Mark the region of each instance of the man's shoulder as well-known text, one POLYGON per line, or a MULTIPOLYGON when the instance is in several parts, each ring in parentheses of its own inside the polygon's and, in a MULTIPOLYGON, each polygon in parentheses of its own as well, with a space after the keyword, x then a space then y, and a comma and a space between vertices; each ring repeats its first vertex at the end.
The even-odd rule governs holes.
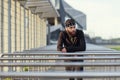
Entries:
POLYGON ((64 30, 60 32, 62 34, 66 34, 66 31, 64 30))
POLYGON ((62 37, 66 37, 66 33, 67 35, 66 31, 60 31, 60 36, 62 37))
POLYGON ((83 31, 78 29, 76 29, 77 33, 83 33, 83 31))

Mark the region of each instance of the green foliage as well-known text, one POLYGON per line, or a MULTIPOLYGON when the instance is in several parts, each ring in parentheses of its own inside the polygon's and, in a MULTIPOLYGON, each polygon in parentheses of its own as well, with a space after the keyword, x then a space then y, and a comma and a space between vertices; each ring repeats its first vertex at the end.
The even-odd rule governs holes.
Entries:
POLYGON ((29 71, 29 67, 25 67, 24 66, 23 71, 29 71))
POLYGON ((120 50, 120 47, 114 47, 110 49, 120 50))
POLYGON ((106 47, 116 50, 120 50, 120 46, 118 45, 107 45, 106 47))

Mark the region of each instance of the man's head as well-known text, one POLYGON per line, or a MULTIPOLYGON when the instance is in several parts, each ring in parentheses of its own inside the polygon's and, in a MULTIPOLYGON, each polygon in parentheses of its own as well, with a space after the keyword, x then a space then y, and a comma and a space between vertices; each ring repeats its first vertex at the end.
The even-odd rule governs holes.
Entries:
POLYGON ((67 21, 66 19, 65 26, 66 31, 70 33, 70 35, 75 35, 76 31, 75 21, 72 19, 68 19, 67 21))

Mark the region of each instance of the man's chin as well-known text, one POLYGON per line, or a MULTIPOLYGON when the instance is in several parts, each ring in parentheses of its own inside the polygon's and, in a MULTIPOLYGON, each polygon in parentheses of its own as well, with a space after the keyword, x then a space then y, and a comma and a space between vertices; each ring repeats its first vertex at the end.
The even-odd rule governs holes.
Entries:
POLYGON ((72 33, 71 34, 71 35, 75 35, 75 32, 74 32, 72 33))

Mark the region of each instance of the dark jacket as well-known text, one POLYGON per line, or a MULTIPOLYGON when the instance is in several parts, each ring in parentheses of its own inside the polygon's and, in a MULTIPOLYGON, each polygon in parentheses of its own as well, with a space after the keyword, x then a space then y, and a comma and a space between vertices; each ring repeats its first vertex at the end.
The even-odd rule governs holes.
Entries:
POLYGON ((71 52, 80 51, 85 51, 86 49, 86 45, 83 31, 81 30, 76 30, 75 40, 76 39, 73 44, 73 41, 72 43, 67 32, 65 31, 60 32, 58 40, 57 49, 59 51, 60 51, 65 47, 67 50, 67 52, 71 52))

